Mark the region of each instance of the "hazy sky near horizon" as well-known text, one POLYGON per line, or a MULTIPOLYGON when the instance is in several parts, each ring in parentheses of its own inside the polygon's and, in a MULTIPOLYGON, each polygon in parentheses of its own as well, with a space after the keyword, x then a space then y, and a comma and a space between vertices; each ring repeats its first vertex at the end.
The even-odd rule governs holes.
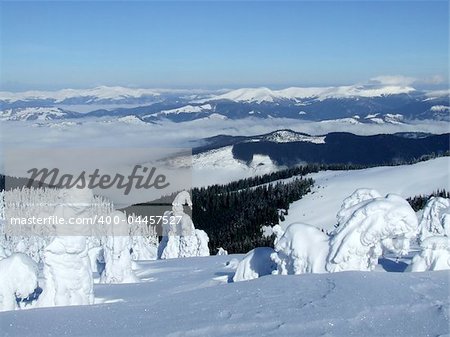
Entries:
POLYGON ((185 87, 208 88, 250 86, 270 86, 274 87, 347 84, 360 83, 381 75, 400 75, 416 78, 417 85, 445 85, 448 81, 448 27, 448 1, 320 1, 316 2, 302 1, 277 2, 265 1, 240 2, 236 1, 163 2, 149 1, 114 2, 64 2, 23 2, 1 1, 1 45, 0 82, 2 90, 51 89, 89 87, 100 85, 113 85, 151 87, 185 87))

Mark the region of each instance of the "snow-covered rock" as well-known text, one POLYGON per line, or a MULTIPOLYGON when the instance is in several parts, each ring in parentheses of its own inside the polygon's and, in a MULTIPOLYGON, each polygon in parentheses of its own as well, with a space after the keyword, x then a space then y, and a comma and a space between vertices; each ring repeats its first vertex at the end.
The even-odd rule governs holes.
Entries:
POLYGON ((0 260, 0 311, 13 310, 19 308, 16 299, 19 298, 27 298, 38 287, 38 266, 33 260, 26 255, 21 253, 15 253, 7 257, 0 260))
POLYGON ((415 237, 418 224, 417 218, 413 210, 405 199, 397 195, 390 194, 383 198, 376 198, 363 201, 347 209, 351 215, 345 215, 346 222, 339 226, 330 241, 330 251, 327 261, 327 270, 331 272, 350 270, 357 270, 368 271, 374 268, 383 251, 383 242, 398 255, 404 255, 408 253, 410 245, 410 239, 415 237), (396 240, 394 245, 392 239, 396 240))
POLYGON ((426 239, 427 237, 435 235, 443 235, 450 236, 450 199, 439 197, 431 197, 428 201, 423 211, 421 219, 419 225, 419 239, 422 241, 426 239))
POLYGON ((112 219, 110 229, 106 238, 103 250, 104 254, 105 269, 103 270, 100 281, 102 283, 129 283, 138 282, 138 279, 132 270, 132 261, 130 251, 131 245, 130 238, 128 234, 128 224, 126 215, 120 211, 116 211, 111 214, 112 219))
POLYGON ((277 273, 283 275, 291 274, 314 273, 322 273, 326 272, 325 267, 326 258, 328 254, 328 236, 318 228, 305 224, 299 223, 295 223, 288 226, 283 235, 275 241, 274 250, 276 251, 272 255, 272 260, 277 264, 277 273))
POLYGON ((270 275, 278 266, 272 261, 271 256, 274 252, 273 248, 265 247, 260 247, 254 249, 247 253, 237 266, 236 271, 233 277, 233 282, 245 281, 257 278, 266 275, 270 275))
POLYGON ((429 271, 442 270, 446 270, 450 269, 450 241, 449 237, 443 236, 430 236, 424 240, 421 244, 421 252, 413 258, 411 265, 409 267, 410 271, 417 272, 429 271))

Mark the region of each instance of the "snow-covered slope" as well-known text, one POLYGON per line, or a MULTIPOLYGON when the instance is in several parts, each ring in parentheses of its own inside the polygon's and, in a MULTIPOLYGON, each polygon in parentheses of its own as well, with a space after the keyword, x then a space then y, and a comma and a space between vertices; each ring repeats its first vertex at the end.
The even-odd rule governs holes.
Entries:
POLYGON ((121 122, 128 124, 137 125, 145 125, 146 123, 141 119, 136 116, 132 115, 128 115, 130 116, 125 116, 118 118, 118 121, 121 122))
POLYGON ((137 263, 136 275, 142 279, 139 284, 95 285, 96 305, 38 309, 4 312, 0 314, 2 336, 108 336, 172 336, 277 336, 441 336, 449 333, 448 316, 449 299, 448 294, 449 279, 447 271, 418 273, 356 272, 279 276, 266 276, 248 282, 228 283, 234 273, 233 265, 240 256, 231 255, 144 262, 137 263), (233 259, 235 261, 226 266, 226 262, 233 259))
POLYGON ((282 226, 286 226, 294 222, 302 222, 314 225, 320 228, 331 229, 337 223, 336 216, 344 199, 359 188, 369 188, 377 190, 383 195, 390 193, 396 193, 406 198, 421 194, 429 194, 438 189, 450 189, 450 157, 445 157, 410 165, 387 167, 380 167, 351 171, 325 171, 309 175, 316 181, 311 193, 306 195, 302 199, 291 204, 289 212, 282 226))
POLYGON ((66 111, 60 108, 54 107, 30 107, 26 108, 22 108, 8 109, 0 111, 0 120, 7 121, 47 121, 57 119, 62 119, 67 118, 74 117, 79 114, 72 112, 66 111))
POLYGON ((335 122, 345 124, 351 124, 353 125, 365 123, 372 124, 389 124, 400 125, 404 124, 404 116, 401 114, 383 114, 376 113, 372 114, 369 114, 362 118, 358 115, 353 116, 351 117, 335 119, 321 121, 321 123, 328 123, 335 122))
POLYGON ((260 140, 268 141, 278 143, 299 142, 308 142, 317 144, 321 144, 325 143, 325 136, 312 136, 295 132, 291 130, 278 130, 269 134, 260 136, 260 140))
POLYGON ((155 117, 159 115, 166 115, 177 114, 175 115, 182 114, 199 113, 203 112, 210 111, 212 108, 210 104, 206 104, 202 105, 188 105, 178 108, 167 110, 163 110, 158 113, 151 114, 149 115, 143 116, 143 118, 148 117, 155 117))

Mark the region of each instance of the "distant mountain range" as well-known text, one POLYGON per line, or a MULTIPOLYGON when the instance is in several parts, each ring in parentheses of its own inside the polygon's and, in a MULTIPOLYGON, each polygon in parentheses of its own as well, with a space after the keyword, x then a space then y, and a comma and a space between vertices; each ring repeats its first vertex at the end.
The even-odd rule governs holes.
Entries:
POLYGON ((272 162, 280 166, 292 166, 303 163, 374 165, 395 164, 416 160, 424 156, 444 155, 450 151, 450 134, 435 135, 423 133, 407 133, 385 134, 366 136, 360 136, 349 133, 337 132, 321 136, 313 136, 289 130, 278 130, 270 133, 251 137, 221 135, 205 139, 203 145, 193 150, 194 159, 193 164, 199 166, 208 167, 209 161, 213 167, 218 153, 225 153, 227 149, 232 154, 232 158, 237 162, 250 165, 255 157, 268 156, 272 162))
POLYGON ((361 123, 390 123, 397 124, 417 119, 450 120, 449 91, 420 91, 408 86, 359 85, 355 86, 300 88, 294 87, 281 90, 273 90, 266 88, 246 88, 235 90, 221 90, 215 91, 189 90, 137 89, 117 87, 101 87, 84 90, 69 89, 51 92, 38 91, 17 93, 0 92, 0 101, 1 109, 0 120, 45 120, 110 116, 117 117, 134 116, 146 123, 167 119, 180 122, 204 118, 229 119, 254 118, 289 118, 318 121, 338 120, 352 124, 361 123), (78 113, 81 105, 86 113, 78 113))

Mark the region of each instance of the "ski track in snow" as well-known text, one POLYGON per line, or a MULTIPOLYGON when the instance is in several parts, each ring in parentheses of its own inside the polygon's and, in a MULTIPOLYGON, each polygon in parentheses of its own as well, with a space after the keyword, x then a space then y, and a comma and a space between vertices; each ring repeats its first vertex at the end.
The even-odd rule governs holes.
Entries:
POLYGON ((24 310, 0 313, 2 336, 109 336, 268 336, 381 336, 435 336, 449 333, 448 291, 449 283, 448 272, 406 273, 364 272, 347 272, 328 274, 308 274, 293 276, 265 276, 252 281, 233 283, 225 282, 234 271, 225 267, 225 262, 237 256, 212 256, 203 258, 174 259, 162 261, 139 262, 136 273, 142 278, 151 276, 151 280, 137 284, 95 285, 95 291, 98 304, 90 306, 80 306, 24 310))

